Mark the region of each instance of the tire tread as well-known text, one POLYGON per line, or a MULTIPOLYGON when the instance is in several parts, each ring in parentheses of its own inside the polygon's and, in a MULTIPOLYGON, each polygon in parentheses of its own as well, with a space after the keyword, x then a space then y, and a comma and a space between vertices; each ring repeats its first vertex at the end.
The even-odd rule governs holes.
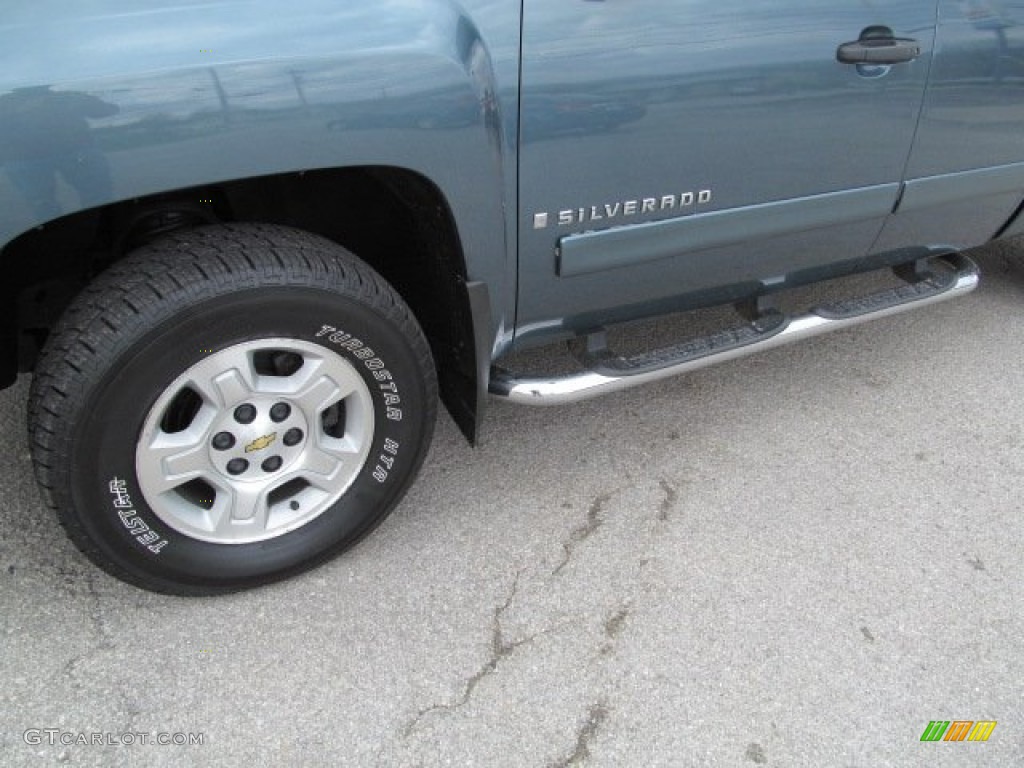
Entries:
POLYGON ((408 306, 372 268, 338 245, 314 234, 276 225, 243 223, 217 225, 174 233, 145 246, 108 269, 83 289, 55 326, 37 364, 28 402, 29 443, 35 472, 45 500, 80 551, 112 575, 150 590, 174 594, 219 594, 244 587, 209 587, 142 580, 109 559, 87 536, 70 497, 71 439, 65 426, 83 411, 91 382, 95 382, 116 358, 149 329, 172 316, 180 307, 242 290, 276 285, 317 288, 338 293, 363 302, 400 328, 410 343, 420 370, 427 372, 427 401, 430 405, 428 441, 436 411, 437 385, 432 356, 424 335, 408 306))

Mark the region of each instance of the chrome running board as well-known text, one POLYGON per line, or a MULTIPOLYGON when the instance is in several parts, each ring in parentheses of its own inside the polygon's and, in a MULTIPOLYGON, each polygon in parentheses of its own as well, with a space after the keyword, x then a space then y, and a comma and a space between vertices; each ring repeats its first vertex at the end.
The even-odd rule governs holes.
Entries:
POLYGON ((498 368, 493 368, 490 383, 491 394, 519 404, 543 406, 566 404, 656 381, 755 353, 966 294, 977 286, 980 272, 974 262, 962 254, 956 253, 931 258, 917 264, 893 270, 908 282, 897 287, 860 297, 832 302, 815 307, 806 314, 791 317, 772 311, 760 315, 747 325, 722 331, 677 345, 628 358, 616 355, 607 349, 604 332, 591 334, 579 356, 586 370, 558 377, 523 378, 498 368))

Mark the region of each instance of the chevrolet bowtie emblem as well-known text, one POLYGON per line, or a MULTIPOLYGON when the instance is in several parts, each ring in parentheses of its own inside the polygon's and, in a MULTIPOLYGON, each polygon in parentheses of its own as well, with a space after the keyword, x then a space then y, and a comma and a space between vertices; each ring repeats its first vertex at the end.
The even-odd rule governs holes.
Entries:
POLYGON ((248 453, 259 451, 264 449, 271 445, 277 438, 277 434, 276 432, 256 439, 245 447, 245 452, 248 453))

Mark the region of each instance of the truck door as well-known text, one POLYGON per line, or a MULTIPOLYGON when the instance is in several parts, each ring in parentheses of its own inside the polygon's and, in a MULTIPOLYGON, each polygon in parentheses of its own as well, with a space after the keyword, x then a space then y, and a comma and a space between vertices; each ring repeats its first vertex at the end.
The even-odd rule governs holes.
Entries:
POLYGON ((936 27, 936 0, 524 0, 519 213, 520 272, 517 341, 555 337, 593 328, 596 323, 734 299, 864 259, 895 205, 922 104, 936 27))
POLYGON ((928 90, 914 147, 907 167, 906 184, 899 205, 873 249, 878 252, 917 246, 964 248, 980 244, 995 235, 1020 205, 1024 190, 1024 3, 992 0, 940 0, 939 27, 928 90))

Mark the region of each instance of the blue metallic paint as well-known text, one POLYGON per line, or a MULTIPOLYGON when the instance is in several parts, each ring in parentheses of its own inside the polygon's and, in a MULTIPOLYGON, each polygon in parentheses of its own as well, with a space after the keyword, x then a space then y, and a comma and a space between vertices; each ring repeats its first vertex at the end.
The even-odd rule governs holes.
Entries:
POLYGON ((905 177, 908 183, 900 208, 890 220, 872 250, 876 253, 912 246, 965 248, 977 246, 997 234, 1020 204, 1024 188, 1020 164, 1024 157, 1024 8, 1020 4, 977 0, 941 0, 935 59, 919 127, 905 177))
POLYGON ((421 174, 439 188, 451 210, 465 252, 469 280, 485 281, 495 302, 493 329, 496 350, 511 337, 515 292, 515 210, 505 204, 516 196, 518 97, 519 5, 515 0, 383 0, 374 4, 313 0, 290 4, 259 0, 189 0, 150 10, 130 0, 52 3, 44 16, 37 3, 5 7, 0 27, 0 48, 6 53, 0 83, 0 154, 6 172, 0 175, 0 245, 63 213, 160 192, 256 176, 314 169, 372 165, 391 166, 421 174))
POLYGON ((569 277, 638 264, 718 247, 745 244, 777 236, 782 236, 845 224, 882 219, 891 212, 897 200, 899 185, 895 183, 866 188, 827 193, 811 197, 752 205, 738 209, 712 212, 568 236, 559 241, 558 276, 569 277))
POLYGON ((879 5, 855 0, 711 0, 554 3, 526 0, 524 24, 520 188, 520 260, 517 344, 544 342, 583 331, 607 317, 618 320, 720 301, 736 294, 785 285, 793 275, 865 257, 892 207, 910 152, 924 94, 936 24, 936 1, 896 0, 879 5), (600 221, 575 228, 534 228, 533 213, 674 194, 693 189, 712 189, 712 203, 693 225, 671 212, 650 213, 617 230, 600 221), (868 27, 882 24, 922 45, 918 60, 876 71, 836 62, 837 46, 857 39, 868 27), (872 197, 869 217, 851 216, 841 191, 872 197), (758 207, 777 203, 797 229, 786 232, 758 207), (602 266, 619 268, 591 274, 585 262, 593 247, 602 266), (556 244, 566 237, 561 276, 557 273, 556 244), (711 220, 721 230, 710 236, 703 225, 711 220), (562 116, 556 121, 550 113, 561 106, 562 116))
POLYGON ((859 0, 632 0, 628 3, 531 0, 386 0, 371 4, 316 0, 284 4, 261 0, 180 0, 172 6, 143 9, 133 0, 51 4, 44 19, 37 3, 7 3, 0 25, 5 64, 0 79, 0 245, 60 214, 159 192, 269 174, 372 164, 407 169, 432 181, 449 204, 466 257, 468 278, 488 289, 493 358, 516 342, 541 343, 609 322, 740 296, 786 284, 794 276, 853 269, 865 256, 916 246, 973 245, 993 235, 1021 203, 1020 164, 1024 157, 1024 57, 1018 56, 1024 28, 1002 5, 984 0, 893 0, 882 7, 859 0), (711 209, 689 220, 667 212, 637 218, 638 228, 608 228, 606 239, 578 228, 533 228, 534 212, 712 188, 711 209), (923 55, 913 63, 872 71, 835 62, 835 48, 876 23, 920 41, 923 55), (887 217, 898 183, 908 181, 898 211, 887 217), (556 245, 563 237, 563 275, 557 275, 556 245))

